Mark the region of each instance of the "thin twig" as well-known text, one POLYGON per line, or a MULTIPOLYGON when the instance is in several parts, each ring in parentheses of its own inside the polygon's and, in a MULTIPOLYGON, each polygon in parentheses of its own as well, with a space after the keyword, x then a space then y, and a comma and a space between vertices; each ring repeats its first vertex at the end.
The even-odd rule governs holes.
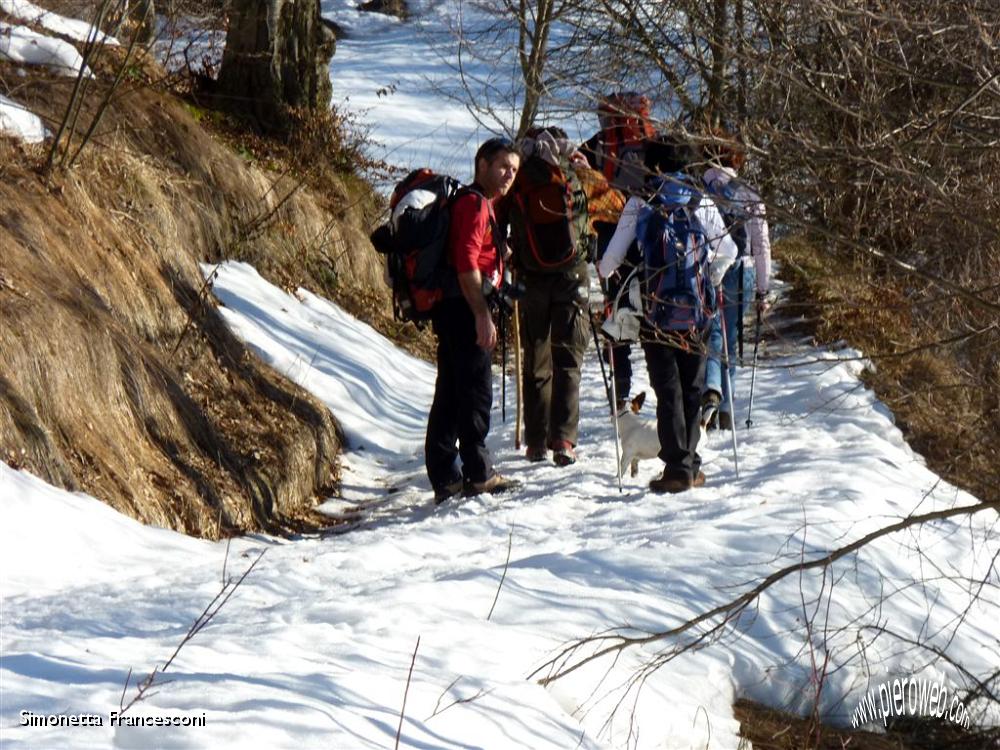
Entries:
POLYGON ((569 674, 594 661, 608 655, 618 654, 631 647, 645 645, 689 633, 703 623, 720 618, 719 622, 695 636, 690 641, 660 655, 645 671, 654 670, 680 653, 697 648, 719 636, 725 627, 739 617, 761 594, 779 581, 795 572, 826 567, 881 537, 928 522, 962 516, 970 516, 987 510, 1000 511, 1000 501, 962 506, 909 516, 898 522, 878 529, 821 557, 788 566, 772 573, 743 594, 668 630, 637 636, 628 636, 617 630, 610 630, 603 634, 582 639, 567 646, 554 657, 531 673, 529 679, 548 669, 548 675, 539 679, 539 684, 546 685, 569 674), (573 657, 584 646, 589 644, 601 646, 593 653, 573 661, 573 657))
POLYGON ((132 674, 132 668, 130 667, 123 687, 122 694, 120 698, 119 705, 120 709, 124 709, 124 701, 127 690, 132 674))
POLYGON ((455 678, 442 692, 439 696, 435 706, 434 710, 429 718, 427 719, 431 718, 439 712, 438 710, 443 699, 446 694, 458 683, 462 676, 460 675, 455 678))
POLYGON ((257 565, 267 550, 263 549, 239 578, 231 582, 224 582, 220 589, 192 624, 171 655, 162 666, 155 667, 139 685, 133 698, 126 704, 122 705, 132 672, 130 667, 120 701, 120 716, 134 705, 152 696, 156 692, 149 692, 154 686, 158 687, 168 682, 164 681, 156 682, 157 676, 167 671, 183 648, 215 618, 218 613, 257 565))
POLYGON ((416 657, 420 643, 420 636, 418 636, 412 656, 407 678, 400 714, 399 723, 395 740, 395 749, 398 750, 400 741, 405 714, 406 703, 416 657))
POLYGON ((216 278, 223 261, 220 261, 212 270, 203 283, 187 315, 186 323, 173 348, 167 359, 168 362, 172 361, 194 321, 194 314, 197 307, 201 300, 206 289, 209 288, 216 278))
POLYGON ((461 678, 461 676, 455 678, 442 693, 437 700, 434 711, 427 719, 428 720, 444 712, 454 706, 471 703, 489 695, 493 692, 494 688, 486 689, 480 689, 470 696, 456 699, 442 708, 440 706, 442 700, 448 692, 461 678))
MULTIPOLYGON (((122 80, 132 61, 132 56, 138 43, 139 35, 137 27, 131 39, 126 51, 125 57, 119 66, 114 79, 100 102, 87 130, 81 139, 76 151, 66 162, 66 168, 71 168, 91 138, 102 119, 120 85, 122 80)), ((70 144, 67 143, 65 154, 69 153, 70 144)))
POLYGON ((494 599, 487 617, 487 621, 490 621, 492 615, 500 594, 508 569, 511 555, 513 530, 513 523, 509 532, 507 556, 502 574, 494 599))
MULTIPOLYGON (((97 39, 100 32, 99 27, 109 5, 109 0, 104 0, 97 6, 81 58, 81 64, 75 80, 71 96, 54 137, 42 173, 49 176, 54 166, 56 156, 64 133, 72 118, 75 121, 85 88, 86 73, 88 66, 92 61, 92 55, 97 46, 97 39)), ((69 147, 67 143, 67 152, 69 147)))
POLYGON ((227 541, 226 549, 224 559, 222 571, 222 583, 224 586, 227 582, 227 566, 230 549, 232 539, 230 536, 227 541))

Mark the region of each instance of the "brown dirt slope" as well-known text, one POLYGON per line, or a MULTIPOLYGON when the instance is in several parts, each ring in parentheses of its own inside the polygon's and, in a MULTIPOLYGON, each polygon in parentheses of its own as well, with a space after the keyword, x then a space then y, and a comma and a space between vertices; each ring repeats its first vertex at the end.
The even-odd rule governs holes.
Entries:
MULTIPOLYGON (((302 284, 333 297, 362 298, 377 317, 386 315, 380 265, 365 235, 376 201, 361 180, 328 173, 304 185, 286 165, 270 163, 267 170, 230 141, 211 136, 198 122, 196 109, 150 87, 140 79, 120 89, 91 142, 71 169, 42 176, 47 146, 29 147, 0 138, 0 457, 64 488, 85 491, 144 522, 212 538, 239 531, 300 529, 319 522, 311 508, 338 480, 337 456, 342 438, 333 416, 318 401, 252 356, 226 329, 197 264, 231 258, 252 262, 273 280, 289 288, 302 284)), ((73 80, 22 76, 0 63, 0 86, 41 114, 54 130, 69 99, 73 80)), ((80 121, 87 124, 110 77, 104 75, 92 87, 80 121)))
POLYGON ((876 723, 867 729, 845 729, 816 724, 812 720, 774 709, 746 699, 739 699, 734 705, 734 714, 740 722, 740 735, 755 750, 996 750, 1000 741, 1000 730, 993 728, 967 730, 936 718, 919 718, 898 719, 883 732, 869 731, 878 728, 876 723))

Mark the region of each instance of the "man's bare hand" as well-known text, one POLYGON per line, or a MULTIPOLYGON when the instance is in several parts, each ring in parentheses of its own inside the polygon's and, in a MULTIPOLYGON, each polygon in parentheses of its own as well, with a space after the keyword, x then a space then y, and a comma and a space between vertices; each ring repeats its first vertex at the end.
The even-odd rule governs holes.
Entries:
POLYGON ((479 346, 488 351, 492 351, 495 347, 497 343, 497 332, 491 316, 488 314, 478 314, 475 319, 476 324, 477 342, 479 346))

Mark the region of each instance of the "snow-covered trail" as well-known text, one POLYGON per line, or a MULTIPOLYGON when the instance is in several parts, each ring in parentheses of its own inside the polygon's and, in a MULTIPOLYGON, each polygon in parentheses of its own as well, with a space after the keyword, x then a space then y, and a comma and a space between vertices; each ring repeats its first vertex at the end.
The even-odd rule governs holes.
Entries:
MULTIPOLYGON (((250 267, 230 262, 214 286, 229 324, 262 358, 326 402, 350 436, 341 496, 324 507, 349 523, 326 536, 291 539, 249 537, 218 545, 139 525, 90 497, 66 493, 0 463, 0 748, 384 748, 393 746, 412 659, 401 748, 735 748, 738 742, 731 701, 743 695, 780 707, 807 712, 814 694, 811 659, 829 650, 831 663, 821 702, 825 716, 843 721, 873 686, 915 675, 958 689, 967 684, 954 668, 874 629, 887 626, 905 639, 924 639, 981 676, 999 665, 997 573, 988 571, 999 546, 995 513, 938 522, 882 539, 838 563, 829 575, 791 576, 758 601, 726 636, 665 665, 613 710, 635 668, 658 652, 655 643, 597 663, 543 688, 529 677, 567 642, 622 625, 662 631, 730 599, 773 570, 823 553, 911 514, 973 503, 974 499, 940 481, 904 443, 889 414, 858 381, 859 363, 808 349, 759 370, 753 431, 740 430, 740 479, 725 435, 711 434, 703 450, 708 486, 676 496, 651 496, 643 490, 660 465, 645 461, 619 494, 614 479, 615 454, 595 352, 586 354, 578 463, 566 469, 528 463, 512 448, 512 399, 506 425, 496 410, 490 439, 501 470, 525 482, 517 494, 434 507, 422 464, 423 429, 434 380, 433 368, 402 353, 368 327, 306 291, 291 296, 263 281, 250 267), (132 711, 139 715, 205 720, 203 727, 109 727, 130 668, 140 678, 167 659, 228 576, 239 575, 265 549, 264 557, 211 624, 179 652, 158 692, 132 711), (32 726, 31 716, 93 714, 104 726, 32 726)), ((364 110, 385 158, 407 167, 428 165, 467 180, 471 155, 485 131, 461 104, 441 98, 431 83, 453 74, 429 48, 456 4, 424 0, 412 6, 422 15, 422 31, 356 9, 353 0, 323 0, 324 14, 350 27, 330 68, 337 100, 364 110)), ((633 354, 637 393, 646 383, 640 351, 633 354)))
MULTIPOLYGON (((244 264, 225 264, 214 287, 230 325, 264 358, 344 414, 356 450, 345 455, 343 496, 327 502, 327 510, 352 520, 351 532, 288 540, 260 537, 233 540, 231 549, 140 526, 93 500, 49 488, 26 474, 1 467, 3 616, 0 727, 4 747, 387 747, 393 745, 409 667, 419 637, 400 746, 508 748, 626 747, 633 710, 639 747, 737 747, 733 698, 746 695, 781 707, 809 709, 810 651, 802 630, 803 595, 811 612, 821 588, 820 576, 793 577, 764 597, 733 635, 664 666, 613 715, 621 684, 657 649, 652 645, 580 670, 546 688, 527 678, 566 642, 616 626, 662 630, 731 598, 757 577, 850 540, 909 514, 973 501, 939 481, 904 444, 890 417, 856 379, 857 363, 761 369, 754 430, 741 433, 741 479, 735 479, 729 441, 713 433, 704 449, 709 485, 678 496, 652 496, 643 491, 658 462, 644 462, 619 494, 614 481, 614 451, 596 356, 591 348, 585 366, 579 464, 566 469, 526 463, 512 448, 512 424, 496 421, 490 438, 501 469, 526 483, 516 495, 477 498, 434 509, 420 458, 422 431, 415 420, 429 405, 434 370, 400 352, 369 328, 305 291, 293 297, 271 286, 244 264), (206 727, 107 727, 129 668, 141 675, 166 659, 219 587, 224 563, 232 576, 266 548, 263 559, 212 624, 183 649, 167 674, 171 680, 136 713, 205 717, 206 727), (92 713, 104 716, 105 727, 18 727, 24 710, 40 714, 92 713)), ((846 717, 871 684, 916 672, 958 685, 961 677, 861 628, 879 621, 910 637, 926 636, 942 646, 973 595, 960 578, 983 574, 998 538, 986 518, 942 523, 880 541, 835 568, 827 637, 834 660, 822 704, 830 717, 846 717), (951 569, 917 587, 912 581, 933 562, 951 569), (865 643, 865 662, 857 658, 859 636, 865 643)), ((984 670, 996 661, 996 597, 982 596, 947 649, 951 657, 984 670)), ((640 387, 645 380, 640 354, 634 355, 640 387)))

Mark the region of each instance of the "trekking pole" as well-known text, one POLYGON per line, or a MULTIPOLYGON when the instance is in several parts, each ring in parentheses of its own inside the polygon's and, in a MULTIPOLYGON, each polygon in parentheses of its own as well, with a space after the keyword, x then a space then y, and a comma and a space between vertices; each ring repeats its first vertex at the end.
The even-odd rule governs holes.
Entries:
POLYGON ((521 445, 522 413, 523 396, 522 391, 522 358, 519 319, 519 306, 516 299, 513 304, 513 338, 514 352, 516 420, 514 435, 515 435, 515 449, 520 451, 521 445))
POLYGON ((743 366, 744 358, 744 337, 743 324, 745 297, 745 275, 743 266, 744 260, 741 256, 737 261, 739 265, 738 292, 738 314, 737 321, 738 343, 738 357, 741 368, 743 366))
POLYGON ((595 350, 597 354, 602 374, 602 378, 611 413, 614 414, 615 410, 615 405, 612 400, 612 396, 606 373, 604 360, 601 351, 602 348, 600 344, 596 325, 592 316, 590 322, 595 344, 595 350))
POLYGON ((499 322, 501 345, 502 373, 501 398, 501 404, 502 422, 506 423, 506 388, 507 366, 507 335, 504 312, 501 308, 499 315, 499 322))
POLYGON ((758 358, 758 350, 760 341, 762 322, 762 315, 760 306, 758 303, 757 308, 755 328, 755 338, 752 367, 751 379, 746 427, 749 429, 752 424, 751 415, 753 403, 755 386, 756 370, 758 358))
POLYGON ((607 340, 607 348, 610 371, 610 390, 613 406, 611 411, 611 415, 614 428, 616 467, 616 473, 619 493, 622 493, 622 475, 619 428, 618 423, 616 386, 615 377, 615 370, 613 350, 611 338, 607 340))
MULTIPOLYGON (((730 372, 730 360, 725 319, 725 302, 721 285, 718 292, 720 315, 721 315, 722 347, 724 355, 723 362, 723 377, 726 388, 729 394, 730 406, 730 414, 735 415, 735 397, 730 372)), ((735 425, 734 423, 731 430, 736 478, 739 479, 739 470, 737 440, 735 425)))

